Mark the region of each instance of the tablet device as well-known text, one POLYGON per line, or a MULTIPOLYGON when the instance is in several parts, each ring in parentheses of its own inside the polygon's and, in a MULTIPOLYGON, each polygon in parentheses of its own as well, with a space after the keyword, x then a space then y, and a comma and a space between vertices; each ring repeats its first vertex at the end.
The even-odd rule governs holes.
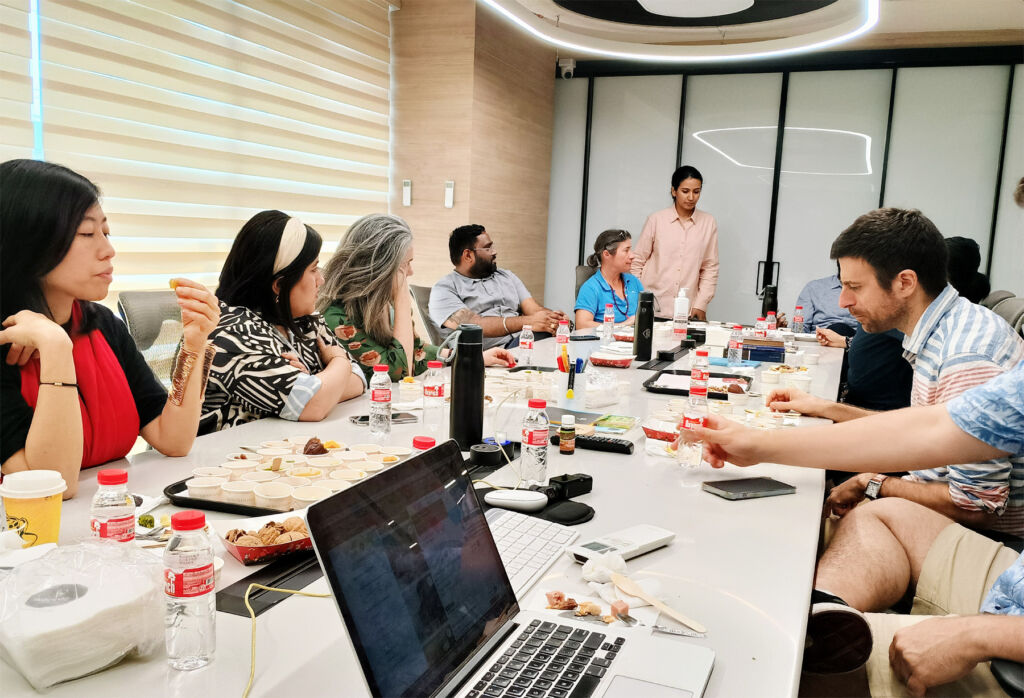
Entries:
POLYGON ((768 477, 755 477, 751 478, 706 481, 702 483, 702 488, 706 491, 726 499, 735 500, 775 496, 795 493, 795 487, 768 477))

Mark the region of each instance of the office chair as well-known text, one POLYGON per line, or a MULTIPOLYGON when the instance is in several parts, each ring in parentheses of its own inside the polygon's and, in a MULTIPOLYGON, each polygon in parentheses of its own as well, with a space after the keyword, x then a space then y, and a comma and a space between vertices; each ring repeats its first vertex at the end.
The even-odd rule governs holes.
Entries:
POLYGON ((1024 318, 1024 298, 1018 297, 1011 297, 1003 300, 996 304, 991 310, 1006 320, 1015 330, 1019 330, 1021 319, 1024 318))
POLYGON ((575 271, 575 293, 573 301, 574 303, 579 294, 580 289, 584 283, 588 280, 597 272, 597 268, 586 265, 577 265, 575 271))
POLYGON ((174 360, 183 333, 180 310, 175 292, 171 290, 159 290, 157 291, 133 291, 120 293, 117 302, 118 310, 139 350, 143 355, 151 369, 166 387, 169 383, 174 360))
POLYGON ((423 324, 426 329, 431 344, 438 346, 442 343, 443 339, 440 330, 432 320, 429 313, 429 300, 431 287, 420 286, 411 284, 409 286, 413 296, 423 324))
POLYGON ((981 300, 980 305, 992 310, 997 304, 1006 299, 1014 297, 1014 293, 1006 290, 992 291, 988 296, 981 300))

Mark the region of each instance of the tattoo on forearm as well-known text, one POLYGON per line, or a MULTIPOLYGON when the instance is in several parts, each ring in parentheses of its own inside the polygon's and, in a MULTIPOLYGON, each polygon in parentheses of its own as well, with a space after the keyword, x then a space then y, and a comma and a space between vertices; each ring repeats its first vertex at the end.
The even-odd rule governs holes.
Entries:
POLYGON ((467 308, 462 308, 451 315, 444 323, 445 328, 456 329, 462 324, 471 323, 478 323, 478 316, 467 308))

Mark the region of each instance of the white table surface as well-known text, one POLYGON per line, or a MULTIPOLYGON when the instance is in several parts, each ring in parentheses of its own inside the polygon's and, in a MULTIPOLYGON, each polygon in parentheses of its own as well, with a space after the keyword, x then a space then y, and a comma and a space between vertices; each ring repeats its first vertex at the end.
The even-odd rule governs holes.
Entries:
MULTIPOLYGON (((708 626, 705 639, 658 637, 708 646, 717 654, 706 696, 794 696, 797 692, 822 505, 823 471, 765 464, 745 469, 730 466, 715 472, 705 465, 700 479, 768 475, 797 486, 796 495, 731 502, 703 492, 671 459, 645 455, 642 436, 632 456, 579 450, 571 457, 549 451, 549 475, 581 472, 594 476, 594 491, 577 499, 596 508, 596 517, 578 528, 582 541, 643 522, 677 532, 673 544, 628 562, 630 576, 659 575, 673 605, 708 626)), ((257 669, 252 696, 368 695, 358 663, 333 600, 294 596, 256 619, 257 669)), ((250 619, 218 612, 216 659, 206 668, 186 673, 169 670, 163 653, 146 660, 129 660, 103 672, 53 687, 47 696, 164 696, 241 695, 249 672, 250 619)), ((198 438, 189 456, 171 459, 149 451, 110 465, 128 468, 131 491, 155 495, 199 465, 216 465, 239 446, 306 433, 351 444, 368 440, 366 429, 352 425, 347 416, 367 411, 366 397, 339 405, 322 424, 268 419, 198 438)), ((88 534, 88 506, 96 487, 96 468, 82 472, 77 498, 63 503, 61 544, 77 542, 88 534)), ((670 396, 646 393, 639 385, 652 373, 634 369, 616 370, 632 386, 620 403, 603 411, 642 417, 663 409, 670 396)), ((544 589, 584 590, 579 565, 565 557, 520 600, 525 608, 542 608, 544 589)), ((836 396, 842 351, 802 345, 821 354, 812 385, 814 394, 836 396)), ((5 697, 35 695, 31 686, 6 663, 0 662, 0 686, 5 697)), ((224 552, 225 564, 219 589, 253 572, 224 552)), ((426 433, 421 424, 394 426, 392 444, 409 445, 414 435, 426 433)), ((553 356, 550 339, 535 348, 536 357, 553 356)), ((327 583, 321 578, 306 590, 326 593, 327 583)), ((211 511, 210 520, 232 516, 211 511)))

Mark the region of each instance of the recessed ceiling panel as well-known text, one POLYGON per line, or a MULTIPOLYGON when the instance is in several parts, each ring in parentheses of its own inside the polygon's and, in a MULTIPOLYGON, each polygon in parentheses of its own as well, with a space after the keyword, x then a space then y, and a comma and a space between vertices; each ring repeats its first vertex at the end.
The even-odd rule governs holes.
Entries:
MULTIPOLYGON (((648 12, 638 0, 553 0, 556 4, 569 11, 596 19, 635 25, 667 27, 702 27, 745 24, 789 18, 812 12, 837 2, 837 0, 755 0, 754 5, 743 11, 699 17, 673 16, 648 12)), ((674 0, 684 6, 688 0, 674 0)), ((723 6, 735 6, 732 2, 723 6)))

